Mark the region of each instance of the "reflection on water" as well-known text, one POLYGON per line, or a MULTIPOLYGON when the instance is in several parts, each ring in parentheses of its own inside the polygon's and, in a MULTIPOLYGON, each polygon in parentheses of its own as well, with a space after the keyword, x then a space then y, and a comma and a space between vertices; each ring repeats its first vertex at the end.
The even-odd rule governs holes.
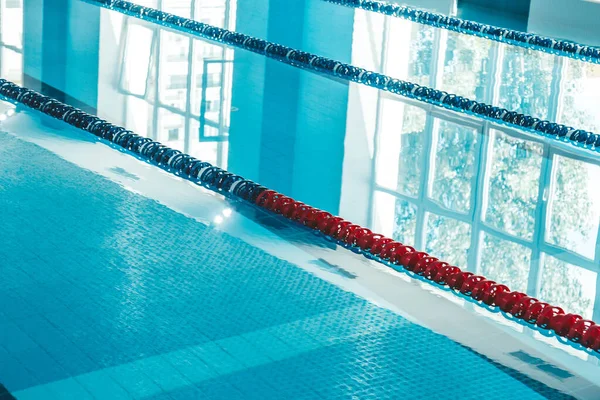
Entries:
POLYGON ((431 198, 446 208, 465 213, 471 209, 471 189, 475 175, 475 170, 474 166, 476 157, 477 134, 475 129, 439 119, 435 119, 432 139, 435 158, 430 160, 433 168, 433 181, 430 186, 431 198))
POLYGON ((535 212, 539 191, 539 185, 531 185, 531 181, 535 182, 539 180, 542 161, 543 146, 538 143, 519 140, 498 130, 491 130, 491 136, 492 144, 491 165, 488 183, 489 191, 489 198, 485 208, 485 221, 496 228, 518 237, 531 240, 535 223, 535 212), (519 162, 514 162, 514 158, 518 158, 519 162))
POLYGON ((18 84, 22 83, 23 63, 23 7, 22 0, 0 0, 0 76, 18 84))
MULTIPOLYGON (((354 34, 355 40, 365 35, 373 41, 381 41, 383 50, 380 63, 371 68, 391 76, 432 87, 479 101, 540 118, 595 132, 600 131, 600 114, 594 111, 600 107, 600 98, 597 94, 600 87, 600 65, 588 63, 515 46, 500 43, 477 37, 422 25, 398 18, 381 17, 384 26, 382 34, 356 26, 354 34)), ((373 13, 357 9, 355 20, 373 18, 373 13)), ((360 64, 370 56, 364 50, 359 54, 353 55, 353 62, 360 64)), ((354 51, 361 51, 355 42, 354 51)))
MULTIPOLYGON (((289 188, 285 193, 320 207, 324 198, 336 207, 351 198, 353 209, 365 214, 374 229, 458 265, 587 316, 600 320, 597 284, 600 261, 600 218, 599 159, 582 152, 574 152, 515 131, 415 102, 408 103, 395 96, 367 88, 348 87, 342 83, 271 61, 266 69, 261 58, 234 56, 233 50, 166 30, 102 9, 100 61, 102 75, 98 79, 98 113, 109 114, 108 119, 206 161, 226 168, 231 127, 241 132, 231 143, 239 147, 235 156, 242 176, 260 172, 258 181, 289 188), (233 85, 244 93, 235 101, 241 111, 231 123, 233 85), (354 192, 345 192, 345 184, 358 182, 364 186, 354 192), (360 109, 352 109, 353 97, 371 96, 359 99, 360 109), (349 147, 355 135, 359 137, 359 146, 349 147), (375 126, 372 139, 366 125, 375 126), (355 165, 352 171, 342 163, 355 165)), ((394 19, 383 25, 385 50, 380 63, 387 73, 478 99, 591 130, 599 120, 594 84, 600 81, 600 66, 582 63, 394 19)), ((233 29, 235 0, 164 2, 164 6, 179 14, 194 15, 208 23, 233 29)), ((1 30, 2 75, 18 82, 22 74, 22 51, 16 38, 5 35, 1 30)), ((1 2, 3 26, 19 19, 10 12, 22 9, 20 3, 1 2)))
MULTIPOLYGON (((193 39, 181 34, 168 31, 127 18, 121 34, 121 44, 124 48, 119 90, 126 96, 126 112, 127 126, 133 130, 206 161, 225 167, 227 163, 227 145, 231 104, 231 82, 233 71, 233 51, 224 47, 193 39)), ((165 1, 162 10, 188 17, 193 13, 206 23, 231 29, 235 28, 231 0, 165 1)), ((121 19, 120 15, 110 14, 117 19, 121 19)))
POLYGON ((520 132, 479 122, 448 112, 420 106, 382 95, 376 139, 378 143, 374 173, 376 180, 371 219, 376 230, 427 251, 440 258, 508 285, 513 289, 529 293, 591 318, 596 300, 598 274, 600 262, 600 210, 600 188, 596 182, 600 174, 600 160, 593 156, 562 150, 520 132), (412 125, 407 115, 421 122, 412 125), (422 170, 414 169, 417 164, 422 165, 422 170))

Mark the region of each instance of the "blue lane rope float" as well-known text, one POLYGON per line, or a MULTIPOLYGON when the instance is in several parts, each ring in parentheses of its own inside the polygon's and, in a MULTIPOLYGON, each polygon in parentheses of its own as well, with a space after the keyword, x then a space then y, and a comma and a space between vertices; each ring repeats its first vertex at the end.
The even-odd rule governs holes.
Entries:
POLYGON ((404 97, 427 103, 454 111, 482 118, 504 125, 534 132, 544 136, 570 142, 580 147, 600 150, 600 135, 591 132, 544 120, 513 111, 479 102, 443 91, 401 80, 338 61, 236 32, 231 31, 122 0, 81 0, 88 3, 101 6, 124 14, 155 23, 179 31, 256 53, 299 68, 310 70, 368 86, 404 97))
POLYGON ((480 37, 500 42, 541 51, 584 61, 600 64, 600 47, 584 45, 571 41, 555 39, 550 37, 498 27, 458 18, 438 13, 417 9, 403 5, 396 4, 375 0, 323 0, 331 3, 353 8, 379 13, 389 16, 405 19, 422 24, 480 37))
POLYGON ((94 135, 128 151, 138 157, 176 175, 229 197, 242 199, 312 229, 340 245, 386 265, 395 270, 415 275, 432 284, 449 289, 456 295, 467 297, 479 305, 489 310, 502 310, 505 317, 521 321, 534 329, 539 329, 544 332, 553 332, 575 347, 592 353, 600 351, 600 325, 575 314, 568 314, 561 308, 540 301, 523 293, 512 291, 505 285, 462 270, 427 254, 325 212, 268 189, 264 186, 188 155, 83 111, 6 80, 0 78, 0 96, 17 104, 22 104, 94 135))

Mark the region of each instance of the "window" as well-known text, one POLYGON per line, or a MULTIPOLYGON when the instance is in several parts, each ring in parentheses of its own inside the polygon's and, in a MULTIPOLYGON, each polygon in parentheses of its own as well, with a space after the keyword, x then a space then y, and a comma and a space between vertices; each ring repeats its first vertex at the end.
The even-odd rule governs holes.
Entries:
POLYGON ((392 18, 387 21, 389 25, 388 46, 395 50, 387 55, 384 67, 384 73, 388 75, 422 85, 429 86, 432 78, 434 46, 434 36, 435 28, 426 25, 416 24, 406 20, 392 18))
POLYGON ((600 132, 600 115, 597 111, 600 106, 600 99, 598 95, 598 90, 600 86, 600 65, 569 59, 565 59, 564 78, 561 87, 561 98, 558 119, 561 123, 594 132, 600 132))
POLYGON ((431 197, 445 208, 452 210, 463 212, 469 211, 471 207, 470 203, 473 180, 476 171, 475 166, 478 135, 477 129, 438 119, 436 123, 437 129, 437 144, 435 148, 435 163, 431 193, 431 197))
POLYGON ((489 234, 484 234, 482 246, 482 251, 480 273, 488 278, 507 285, 513 290, 522 292, 526 292, 531 259, 531 250, 514 242, 504 240, 489 234))
MULTIPOLYGON (((566 307, 565 311, 592 318, 600 268, 600 208, 599 163, 596 157, 564 148, 526 134, 439 108, 429 108, 379 91, 375 110, 365 110, 365 115, 376 115, 374 175, 375 182, 370 215, 372 229, 458 266, 549 302, 566 307)), ((381 36, 389 50, 382 58, 380 69, 393 76, 428 85, 431 79, 437 79, 437 88, 543 118, 598 132, 600 128, 598 89, 600 85, 600 66, 488 41, 481 38, 439 30, 429 33, 426 27, 407 21, 392 21, 381 36)))
POLYGON ((129 24, 127 27, 127 35, 125 40, 124 61, 122 68, 121 81, 121 88, 126 92, 140 96, 146 95, 147 82, 150 71, 150 62, 152 45, 154 38, 154 32, 150 29, 144 26, 136 24, 129 24))
POLYGON ((174 128, 168 130, 168 140, 170 141, 179 140, 179 134, 180 128, 174 128))
POLYGON ((187 76, 185 75, 173 75, 169 76, 169 82, 168 89, 186 89, 187 87, 187 76))
POLYGON ((17 84, 22 84, 23 76, 23 55, 22 51, 23 43, 23 5, 21 0, 2 0, 0 4, 0 76, 17 84))
POLYGON ((417 216, 417 208, 409 202, 395 197, 389 194, 380 192, 376 192, 374 197, 373 220, 372 224, 376 230, 402 243, 410 244, 414 243, 416 230, 417 216))
POLYGON ((596 288, 597 273, 581 268, 545 254, 541 277, 540 299, 544 301, 564 307, 566 313, 576 313, 588 319, 592 318, 596 288))
POLYGON ((206 112, 218 112, 220 108, 220 101, 218 100, 207 100, 206 103, 206 112))
POLYGON ((512 46, 502 45, 504 52, 501 64, 501 73, 499 83, 499 94, 498 105, 509 110, 516 111, 542 119, 549 119, 552 77, 556 57, 539 51, 512 46))
POLYGON ((451 93, 467 97, 471 99, 481 101, 486 100, 489 91, 487 83, 488 79, 491 49, 493 42, 486 39, 450 31, 451 32, 447 32, 446 50, 444 56, 444 63, 442 76, 441 89, 451 93))
POLYGON ((433 214, 429 214, 426 218, 427 222, 426 227, 426 232, 425 251, 432 255, 455 265, 459 265, 466 266, 467 264, 471 238, 471 225, 454 219, 433 214))
POLYGON ((554 177, 552 181, 552 199, 549 209, 550 218, 546 233, 546 239, 551 243, 575 252, 593 260, 595 255, 594 246, 598 238, 598 226, 600 222, 600 211, 597 207, 600 203, 600 192, 597 181, 600 176, 600 166, 557 155, 554 159, 554 177))
POLYGON ((509 234, 530 240, 533 238, 535 219, 535 214, 538 198, 543 146, 537 143, 515 138, 496 130, 491 130, 492 148, 489 163, 491 168, 488 184, 488 203, 485 212, 485 221, 491 225, 509 234))
POLYGON ((376 177, 377 184, 410 196, 416 197, 418 193, 420 184, 422 160, 424 148, 426 113, 423 109, 405 104, 391 99, 382 99, 381 103, 378 142, 379 154, 376 177))
POLYGON ((213 87, 220 86, 221 82, 221 73, 219 72, 212 72, 207 74, 206 86, 209 87, 213 87))

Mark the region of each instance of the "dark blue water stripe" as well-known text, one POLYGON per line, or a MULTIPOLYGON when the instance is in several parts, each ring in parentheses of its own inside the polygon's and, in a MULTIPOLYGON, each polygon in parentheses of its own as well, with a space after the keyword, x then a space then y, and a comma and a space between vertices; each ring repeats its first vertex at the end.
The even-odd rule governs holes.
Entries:
POLYGON ((389 92, 408 98, 431 104, 454 111, 482 118, 504 125, 530 131, 548 137, 570 142, 580 147, 596 150, 600 149, 600 135, 584 130, 540 119, 513 111, 479 102, 460 96, 401 80, 338 61, 236 32, 231 31, 122 0, 82 0, 91 4, 97 5, 173 29, 238 48, 253 52, 299 68, 315 71, 389 92))
POLYGON ((529 48, 549 53, 600 64, 600 47, 584 45, 571 41, 554 39, 549 37, 479 23, 437 13, 416 9, 403 5, 393 4, 376 0, 323 0, 331 3, 378 13, 405 19, 422 24, 476 36, 521 47, 529 48))

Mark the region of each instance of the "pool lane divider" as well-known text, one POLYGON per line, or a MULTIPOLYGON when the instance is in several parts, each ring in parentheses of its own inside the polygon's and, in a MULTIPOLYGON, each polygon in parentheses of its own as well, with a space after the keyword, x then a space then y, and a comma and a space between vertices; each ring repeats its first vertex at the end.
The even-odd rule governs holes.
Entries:
POLYGON ((0 96, 18 105, 23 105, 83 130, 173 174, 231 198, 243 200, 302 225, 356 252, 385 264, 398 271, 407 272, 439 287, 443 287, 460 296, 468 298, 483 307, 502 311, 503 315, 565 338, 571 343, 589 350, 600 352, 600 325, 575 314, 565 312, 562 308, 543 302, 524 293, 510 290, 508 286, 466 271, 418 250, 365 228, 276 192, 249 180, 140 135, 52 98, 0 78, 0 96))
POLYGON ((443 91, 401 80, 338 61, 236 32, 220 28, 151 8, 145 7, 122 0, 80 0, 87 3, 106 8, 178 31, 262 55, 298 68, 314 71, 327 75, 368 86, 404 97, 491 121, 499 124, 533 132, 537 134, 569 142, 577 146, 600 151, 600 134, 595 133, 540 119, 513 111, 479 102, 443 91))
POLYGON ((393 17, 405 19, 421 24, 453 31, 513 45, 580 60, 600 64, 600 47, 584 45, 571 41, 556 39, 540 35, 498 27, 458 18, 442 14, 414 8, 405 5, 393 4, 388 2, 375 0, 323 0, 331 3, 348 7, 382 14, 393 17))

